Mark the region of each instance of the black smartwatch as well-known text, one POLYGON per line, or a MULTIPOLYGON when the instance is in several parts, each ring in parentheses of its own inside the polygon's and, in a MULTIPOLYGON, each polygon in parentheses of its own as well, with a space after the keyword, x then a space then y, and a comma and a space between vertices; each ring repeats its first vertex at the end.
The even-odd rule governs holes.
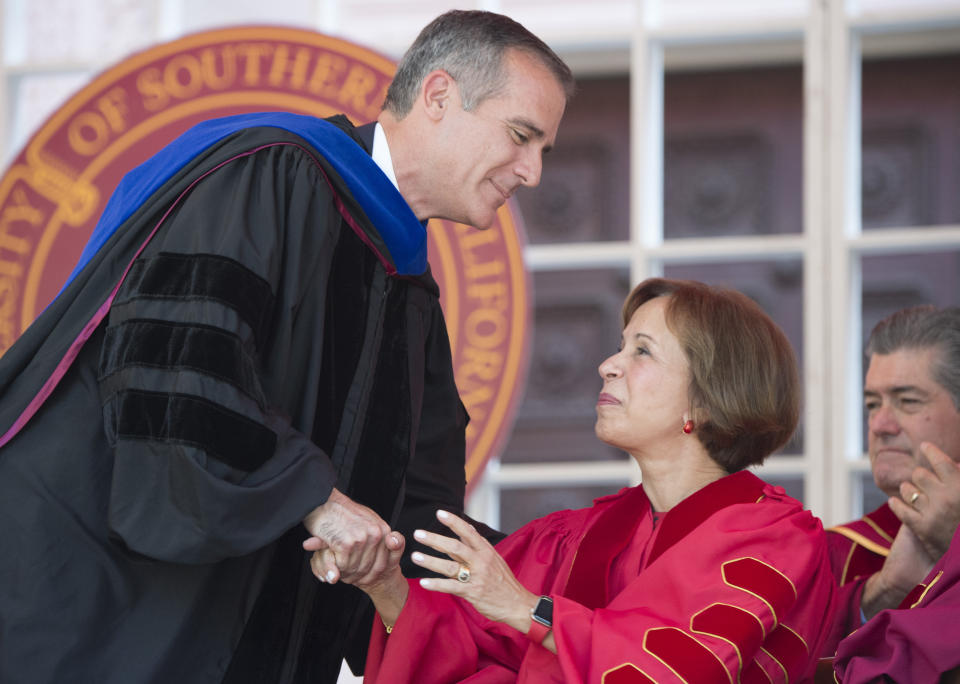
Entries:
POLYGON ((531 611, 531 623, 527 635, 530 640, 537 644, 541 644, 552 628, 553 602, 551 598, 547 596, 540 596, 535 606, 531 611))

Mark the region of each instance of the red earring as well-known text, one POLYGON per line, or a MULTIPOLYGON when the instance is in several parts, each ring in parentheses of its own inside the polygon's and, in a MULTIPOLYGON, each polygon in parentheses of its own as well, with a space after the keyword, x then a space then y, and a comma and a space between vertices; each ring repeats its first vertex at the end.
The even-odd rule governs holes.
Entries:
POLYGON ((687 420, 682 427, 682 431, 686 434, 691 434, 693 431, 695 426, 692 420, 687 420))

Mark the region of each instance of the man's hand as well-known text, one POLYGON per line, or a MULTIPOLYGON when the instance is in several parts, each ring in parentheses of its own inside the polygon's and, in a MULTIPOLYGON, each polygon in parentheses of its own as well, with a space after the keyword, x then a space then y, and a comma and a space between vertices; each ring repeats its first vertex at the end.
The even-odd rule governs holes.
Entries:
POLYGON ((906 525, 902 525, 895 539, 880 571, 873 574, 866 582, 861 599, 861 608, 866 618, 871 618, 883 609, 896 608, 917 583, 923 580, 935 563, 913 531, 906 525))
POLYGON ((935 563, 947 550, 960 522, 960 466, 941 450, 932 444, 925 442, 919 446, 930 465, 930 469, 920 467, 914 470, 910 480, 900 484, 900 499, 891 499, 890 506, 895 515, 912 530, 935 563))
MULTIPOLYGON (((384 542, 390 531, 389 526, 372 510, 353 501, 334 488, 327 501, 309 514, 303 521, 312 538, 302 543, 305 550, 318 552, 322 566, 313 565, 315 572, 322 567, 322 579, 333 584, 342 578, 346 581, 361 579, 371 573, 382 572, 392 551, 384 542)), ((398 543, 395 538, 392 547, 398 543)), ((402 549, 402 536, 399 543, 402 549)))

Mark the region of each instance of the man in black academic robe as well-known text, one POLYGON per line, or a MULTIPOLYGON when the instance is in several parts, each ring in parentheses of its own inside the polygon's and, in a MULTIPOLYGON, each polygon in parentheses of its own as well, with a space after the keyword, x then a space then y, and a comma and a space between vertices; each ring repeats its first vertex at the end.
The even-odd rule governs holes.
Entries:
MULTIPOLYGON (((309 574, 300 521, 333 549, 344 572, 357 571, 383 557, 386 532, 426 526, 437 506, 462 511, 465 411, 458 398, 437 288, 426 265, 424 218, 374 164, 348 121, 275 114, 242 116, 201 124, 126 178, 106 209, 82 263, 64 290, 0 361, 0 682, 150 682, 334 681, 351 632, 366 642, 357 594, 350 587, 320 585, 309 574)), ((396 135, 391 143, 395 166, 420 154, 396 135)), ((468 24, 490 22, 490 13, 455 13, 468 24)), ((551 143, 560 115, 545 124, 551 143)))

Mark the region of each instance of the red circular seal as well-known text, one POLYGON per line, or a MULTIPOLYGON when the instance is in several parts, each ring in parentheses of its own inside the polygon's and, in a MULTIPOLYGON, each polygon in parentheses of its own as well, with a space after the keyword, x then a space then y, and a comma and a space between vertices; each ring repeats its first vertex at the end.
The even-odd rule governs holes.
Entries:
MULTIPOLYGON (((125 174, 191 126, 204 120, 244 112, 281 110, 323 117, 342 112, 357 124, 375 119, 396 66, 391 60, 364 47, 310 31, 268 26, 249 26, 200 33, 148 49, 113 66, 72 97, 43 124, 0 179, 0 353, 6 350, 59 290, 82 250, 115 186, 125 174)), ((467 432, 467 475, 469 483, 500 446, 512 422, 515 406, 524 385, 529 345, 529 288, 522 256, 523 237, 518 215, 506 204, 490 229, 483 231, 445 221, 432 221, 428 230, 429 260, 441 289, 441 301, 447 321, 458 388, 472 419, 467 432)))

